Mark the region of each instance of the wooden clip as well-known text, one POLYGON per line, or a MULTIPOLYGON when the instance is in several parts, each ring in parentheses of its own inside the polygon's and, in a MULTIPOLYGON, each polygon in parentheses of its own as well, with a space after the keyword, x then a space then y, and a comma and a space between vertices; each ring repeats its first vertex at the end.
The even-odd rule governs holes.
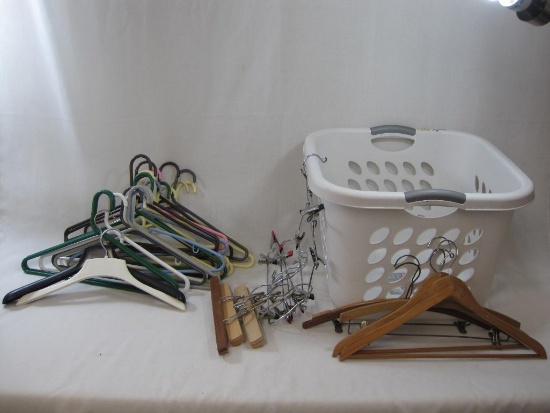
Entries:
MULTIPOLYGON (((263 331, 259 321, 255 310, 250 300, 247 300, 245 304, 249 311, 244 314, 242 318, 242 321, 246 336, 252 348, 256 349, 263 346, 265 342, 263 331)), ((248 296, 250 295, 248 288, 243 284, 235 288, 235 295, 248 296)))
POLYGON ((223 320, 224 319, 221 301, 222 294, 221 289, 220 281, 218 277, 214 276, 210 278, 210 284, 212 307, 216 341, 218 354, 221 355, 228 353, 228 339, 225 326, 223 320))
POLYGON ((244 337, 242 329, 233 304, 233 300, 228 298, 233 296, 230 286, 225 283, 221 283, 222 305, 225 327, 229 341, 232 346, 237 346, 243 343, 244 337))

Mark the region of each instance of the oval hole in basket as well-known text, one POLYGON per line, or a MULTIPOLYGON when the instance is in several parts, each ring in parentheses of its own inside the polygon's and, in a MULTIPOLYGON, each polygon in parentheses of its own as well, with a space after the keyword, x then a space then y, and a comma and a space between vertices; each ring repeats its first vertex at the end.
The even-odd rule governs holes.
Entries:
POLYGON ((384 137, 373 138, 371 141, 374 146, 379 149, 384 151, 391 152, 396 152, 405 150, 411 147, 414 143, 414 139, 397 136, 386 136, 384 137))
POLYGON ((399 172, 397 166, 393 163, 389 161, 386 161, 385 163, 385 167, 388 172, 393 175, 397 175, 399 172))
POLYGON ((475 272, 474 268, 467 268, 458 274, 457 277, 458 278, 465 282, 468 282, 473 276, 475 272))
POLYGON ((454 228, 452 229, 447 231, 443 236, 443 237, 449 239, 447 240, 453 241, 453 242, 457 240, 460 234, 460 229, 456 228, 454 228))
POLYGON ((411 191, 414 190, 414 186, 409 180, 403 179, 402 181, 402 185, 405 192, 411 191))
POLYGON ((434 170, 432 166, 428 163, 426 162, 422 162, 421 164, 421 168, 426 175, 433 176, 434 174, 434 170))
POLYGON ((378 281, 384 275, 384 271, 385 271, 383 267, 377 267, 369 272, 364 280, 368 283, 373 283, 378 281))
POLYGON ((407 228, 400 230, 395 236, 393 240, 394 245, 399 245, 403 244, 409 240, 413 234, 413 232, 414 232, 412 228, 407 228))
POLYGON ((410 175, 416 175, 416 168, 409 162, 404 162, 403 165, 404 170, 410 175))
POLYGON ((433 252, 434 251, 430 249, 426 249, 417 254, 416 256, 421 265, 427 263, 431 256, 433 252))
POLYGON ((363 297, 364 300, 366 301, 375 299, 379 296, 382 291, 382 287, 380 286, 374 286, 366 291, 363 297))
POLYGON ((397 287, 396 287, 389 290, 385 298, 390 299, 400 298, 403 294, 404 292, 404 288, 401 286, 397 287))
POLYGON ((479 228, 471 230, 465 237, 464 240, 464 245, 471 245, 475 243, 480 240, 483 234, 483 229, 479 228))
POLYGON ((405 256, 410 254, 411 252, 411 250, 407 248, 406 248, 396 252, 392 257, 391 259, 391 263, 395 265, 395 263, 400 262, 406 262, 399 259, 401 259, 405 256))
POLYGON ((422 189, 432 189, 432 185, 427 181, 423 180, 420 180, 419 184, 422 189))
POLYGON ((390 283, 396 283, 404 279, 406 276, 408 272, 407 268, 403 267, 399 268, 399 269, 394 271, 387 276, 387 281, 390 283))
POLYGON ((369 256, 367 260, 368 264, 375 264, 383 260, 385 257, 387 253, 387 249, 385 248, 381 248, 372 252, 369 256))
POLYGON ((417 244, 420 245, 426 245, 435 237, 437 233, 437 229, 433 228, 430 228, 425 230, 418 236, 417 240, 417 244))
POLYGON ((388 191, 392 192, 396 192, 397 191, 397 187, 393 181, 386 179, 384 181, 384 185, 388 191))
POLYGON ((379 191, 379 187, 377 183, 374 181, 370 179, 366 179, 365 183, 368 190, 377 192, 379 191))
POLYGON ((357 190, 361 190, 360 184, 356 181, 353 179, 348 179, 348 187, 351 189, 357 190))
POLYGON ((380 173, 380 169, 378 165, 376 163, 372 161, 368 161, 366 165, 367 165, 367 169, 370 170, 368 171, 375 175, 379 175, 380 173))
POLYGON ((349 169, 354 173, 358 175, 361 175, 362 173, 362 169, 360 165, 353 161, 349 161, 348 164, 349 169))
POLYGON ((370 243, 373 244, 377 244, 383 242, 388 236, 390 232, 390 229, 386 227, 382 227, 374 232, 371 236, 370 239, 370 243))
POLYGON ((471 263, 476 259, 479 254, 479 250, 477 249, 471 249, 462 254, 461 255, 459 259, 459 264, 462 265, 467 265, 471 263))

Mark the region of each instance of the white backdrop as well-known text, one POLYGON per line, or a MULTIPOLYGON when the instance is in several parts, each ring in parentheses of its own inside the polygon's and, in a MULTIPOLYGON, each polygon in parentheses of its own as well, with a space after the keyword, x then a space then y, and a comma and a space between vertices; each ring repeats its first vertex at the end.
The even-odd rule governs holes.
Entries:
POLYGON ((160 163, 170 159, 198 173, 199 195, 187 197, 194 209, 249 245, 267 244, 270 229, 293 233, 297 210, 302 206, 301 147, 306 134, 328 127, 366 127, 389 123, 466 131, 487 138, 507 154, 535 183, 537 201, 516 215, 511 252, 529 260, 548 255, 550 122, 550 30, 520 22, 514 14, 492 2, 481 0, 455 1, 316 1, 230 2, 201 0, 148 2, 98 1, 2 1, 0 14, 1 70, 0 90, 2 193, 2 216, 18 211, 4 222, 4 231, 17 221, 37 218, 50 222, 52 231, 86 216, 91 195, 100 188, 118 189, 127 185, 129 161, 134 154, 145 153, 160 163))
POLYGON ((92 195, 99 189, 121 190, 128 184, 128 163, 136 153, 148 154, 155 162, 174 161, 198 174, 198 193, 183 198, 191 208, 257 252, 263 252, 273 228, 283 235, 293 234, 305 198, 301 168, 303 140, 312 131, 334 127, 366 127, 389 124, 458 130, 485 137, 498 147, 535 182, 535 203, 516 212, 496 281, 507 298, 525 287, 546 287, 550 258, 550 27, 535 27, 519 21, 513 13, 488 0, 375 0, 259 1, 245 0, 145 1, 70 0, 32 1, 3 0, 0 5, 0 248, 26 254, 60 241, 63 228, 87 216, 92 195))

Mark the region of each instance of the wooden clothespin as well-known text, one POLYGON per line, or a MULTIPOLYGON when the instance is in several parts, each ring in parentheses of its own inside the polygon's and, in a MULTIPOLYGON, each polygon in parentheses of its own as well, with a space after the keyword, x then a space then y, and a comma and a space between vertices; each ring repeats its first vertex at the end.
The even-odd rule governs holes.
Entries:
POLYGON ((229 341, 232 346, 237 346, 243 343, 244 339, 243 333, 233 302, 233 295, 230 286, 226 283, 221 283, 221 292, 222 296, 221 298, 224 317, 224 323, 229 341))
POLYGON ((220 281, 218 277, 215 276, 210 279, 210 284, 212 307, 214 324, 217 349, 219 355, 223 355, 228 353, 228 348, 229 344, 226 329, 223 321, 224 319, 223 310, 221 301, 222 293, 220 281))
MULTIPOLYGON (((245 305, 248 310, 242 317, 242 321, 246 336, 246 337, 253 349, 262 347, 265 342, 263 331, 255 310, 250 300, 246 300, 245 305)), ((248 297, 250 293, 246 285, 243 284, 235 288, 235 294, 248 297)))

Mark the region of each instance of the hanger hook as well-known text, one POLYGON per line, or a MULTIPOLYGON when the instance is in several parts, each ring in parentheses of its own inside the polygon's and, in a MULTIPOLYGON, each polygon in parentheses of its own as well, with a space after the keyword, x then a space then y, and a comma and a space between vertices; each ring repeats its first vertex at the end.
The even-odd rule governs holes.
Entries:
MULTIPOLYGON (((145 159, 145 162, 149 164, 150 169, 154 171, 155 177, 157 174, 157 170, 155 165, 148 156, 147 156, 143 154, 138 154, 133 157, 130 161, 129 167, 130 181, 130 185, 134 185, 134 169, 133 165, 136 160, 141 158, 145 159)), ((139 167, 144 163, 140 163, 136 169, 136 175, 139 168, 139 167)))
POLYGON ((409 254, 405 254, 398 258, 394 264, 394 269, 398 269, 405 265, 412 265, 415 267, 415 271, 411 279, 409 286, 405 295, 405 298, 410 298, 414 289, 414 285, 420 276, 421 272, 421 265, 417 257, 413 255, 409 254), (404 258, 412 258, 415 262, 407 261, 400 263, 398 262, 404 258))
POLYGON ((305 157, 303 161, 304 167, 305 165, 305 164, 308 159, 309 158, 313 156, 316 157, 323 163, 327 162, 328 158, 325 156, 321 156, 316 153, 311 153, 313 154, 309 154, 306 156, 305 157))
POLYGON ((442 272, 444 267, 447 263, 447 258, 450 258, 450 263, 449 261, 448 268, 450 269, 456 260, 458 256, 458 249, 457 245, 453 241, 446 238, 442 236, 438 236, 433 238, 428 245, 428 248, 432 248, 431 245, 436 240, 441 240, 435 249, 434 247, 429 259, 430 267, 436 272, 442 272), (439 269, 435 268, 434 263, 439 265, 439 269), (441 258, 443 259, 439 264, 436 262, 441 258), (445 243, 447 247, 442 247, 445 243))

